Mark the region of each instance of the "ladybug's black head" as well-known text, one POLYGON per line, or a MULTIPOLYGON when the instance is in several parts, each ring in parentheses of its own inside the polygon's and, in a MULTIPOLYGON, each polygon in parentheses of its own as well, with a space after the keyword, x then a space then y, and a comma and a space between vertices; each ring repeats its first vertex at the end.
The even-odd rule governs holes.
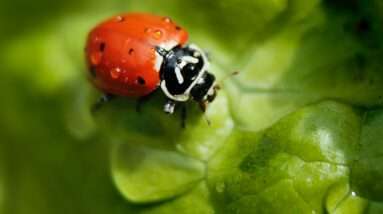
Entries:
POLYGON ((215 76, 207 71, 209 64, 206 54, 195 45, 187 45, 189 46, 182 47, 178 46, 168 51, 160 47, 157 47, 157 51, 163 58, 163 62, 160 70, 161 84, 161 88, 167 97, 172 100, 178 102, 185 102, 191 98, 200 103, 207 103, 213 101, 216 95, 215 86, 215 76))

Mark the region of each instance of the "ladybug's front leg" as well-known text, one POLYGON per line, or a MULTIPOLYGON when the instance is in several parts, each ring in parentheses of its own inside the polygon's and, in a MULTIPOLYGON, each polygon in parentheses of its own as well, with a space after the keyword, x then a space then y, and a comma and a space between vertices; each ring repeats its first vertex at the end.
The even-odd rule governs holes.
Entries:
POLYGON ((211 123, 209 119, 208 119, 206 115, 206 111, 208 103, 209 102, 204 101, 200 101, 202 102, 199 102, 199 106, 201 110, 202 111, 206 121, 209 126, 211 125, 211 123))
POLYGON ((169 114, 173 114, 174 113, 175 105, 176 107, 176 102, 172 100, 168 99, 164 105, 163 109, 165 113, 169 114))
MULTIPOLYGON (((175 101, 168 99, 170 100, 167 100, 164 106, 164 112, 168 114, 173 114, 175 109, 176 103, 175 101)), ((186 105, 183 103, 181 103, 181 127, 184 128, 186 127, 186 122, 187 112, 186 105)))
POLYGON ((136 105, 136 112, 139 113, 141 112, 141 108, 143 105, 145 103, 151 99, 154 93, 151 93, 151 94, 144 96, 138 98, 136 105))
POLYGON ((181 113, 181 127, 184 128, 186 127, 187 109, 185 104, 182 104, 181 113))

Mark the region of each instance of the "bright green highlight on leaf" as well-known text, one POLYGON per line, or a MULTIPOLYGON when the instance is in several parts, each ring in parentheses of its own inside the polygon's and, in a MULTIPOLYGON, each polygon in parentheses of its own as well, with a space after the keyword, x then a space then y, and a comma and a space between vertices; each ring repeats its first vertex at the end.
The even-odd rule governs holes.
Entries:
POLYGON ((153 202, 171 198, 183 193, 193 187, 204 178, 205 168, 203 163, 170 151, 163 151, 137 146, 138 147, 128 146, 124 144, 114 149, 116 150, 113 154, 112 169, 115 182, 120 187, 120 191, 131 201, 140 203, 145 202, 153 202))

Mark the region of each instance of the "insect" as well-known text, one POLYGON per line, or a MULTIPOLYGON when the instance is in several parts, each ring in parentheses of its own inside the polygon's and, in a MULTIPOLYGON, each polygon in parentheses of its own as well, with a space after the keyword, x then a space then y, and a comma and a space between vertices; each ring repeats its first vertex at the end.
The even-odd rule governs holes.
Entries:
POLYGON ((207 105, 215 99, 218 87, 213 74, 208 71, 209 63, 206 53, 194 44, 187 44, 188 38, 188 33, 169 18, 145 13, 131 13, 115 16, 98 25, 89 33, 86 46, 86 57, 91 81, 94 85, 108 96, 104 96, 104 101, 113 96, 122 96, 140 98, 145 98, 160 88, 166 98, 163 110, 167 113, 172 114, 177 103, 182 103, 191 100, 198 102, 202 110, 206 110, 207 105))

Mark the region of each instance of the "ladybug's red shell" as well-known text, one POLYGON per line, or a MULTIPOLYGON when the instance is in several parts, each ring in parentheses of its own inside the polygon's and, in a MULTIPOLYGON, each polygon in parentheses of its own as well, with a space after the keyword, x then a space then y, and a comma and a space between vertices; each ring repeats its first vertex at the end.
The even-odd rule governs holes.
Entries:
POLYGON ((91 80, 98 88, 107 93, 116 95, 140 97, 151 93, 157 88, 160 82, 158 59, 159 55, 156 52, 155 47, 159 46, 166 49, 170 49, 178 45, 183 45, 187 42, 188 36, 187 32, 172 22, 169 18, 147 14, 135 13, 130 13, 114 17, 102 23, 92 30, 89 34, 86 49, 87 62, 92 75, 91 80))

